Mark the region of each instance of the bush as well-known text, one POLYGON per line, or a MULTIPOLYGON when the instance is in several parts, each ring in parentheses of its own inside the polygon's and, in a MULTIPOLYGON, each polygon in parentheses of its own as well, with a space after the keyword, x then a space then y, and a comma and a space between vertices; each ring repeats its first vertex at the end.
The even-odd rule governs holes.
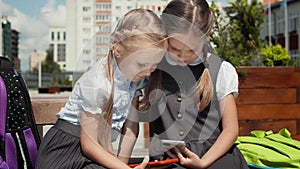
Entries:
POLYGON ((266 45, 262 50, 262 55, 264 60, 264 64, 267 66, 295 66, 296 64, 297 63, 293 60, 291 58, 288 54, 287 50, 284 48, 279 44, 275 45, 271 45, 271 46, 266 45))

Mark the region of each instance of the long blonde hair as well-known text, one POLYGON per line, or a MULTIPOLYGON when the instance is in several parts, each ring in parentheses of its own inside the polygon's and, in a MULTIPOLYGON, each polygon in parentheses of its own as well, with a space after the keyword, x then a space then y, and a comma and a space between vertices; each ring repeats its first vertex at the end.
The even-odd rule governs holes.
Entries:
MULTIPOLYGON (((128 51, 133 51, 145 48, 153 47, 158 48, 165 50, 167 49, 167 41, 165 29, 163 28, 161 20, 157 16, 156 14, 149 10, 141 9, 134 9, 125 14, 119 21, 114 31, 111 35, 110 41, 112 46, 117 43, 121 45, 128 51)), ((108 55, 108 63, 106 69, 106 75, 108 79, 112 85, 112 90, 110 96, 107 101, 102 108, 102 111, 106 113, 104 116, 107 122, 107 124, 111 124, 112 120, 114 93, 114 66, 113 49, 111 48, 108 55)), ((111 144, 110 127, 106 132, 106 136, 102 136, 101 140, 103 141, 102 145, 107 145, 111 144), (106 140, 102 140, 106 138, 106 140)))
MULTIPOLYGON (((166 28, 167 34, 169 35, 173 33, 179 33, 184 35, 192 33, 196 33, 202 37, 197 40, 201 41, 206 42, 208 38, 213 27, 213 16, 208 4, 205 0, 172 0, 167 6, 164 10, 162 16, 161 16, 163 23, 166 28)), ((200 80, 197 86, 198 95, 200 100, 201 100, 198 104, 198 111, 200 112, 204 110, 208 105, 212 99, 213 95, 213 85, 208 68, 209 65, 207 56, 210 49, 210 45, 206 45, 209 43, 203 43, 202 50, 204 61, 206 67, 203 72, 200 80)), ((147 89, 145 91, 145 95, 141 102, 141 109, 144 110, 150 108, 150 102, 154 101, 156 100, 149 100, 149 95, 152 90, 162 88, 161 83, 162 79, 162 75, 160 70, 156 70, 151 76, 148 85, 147 89)))

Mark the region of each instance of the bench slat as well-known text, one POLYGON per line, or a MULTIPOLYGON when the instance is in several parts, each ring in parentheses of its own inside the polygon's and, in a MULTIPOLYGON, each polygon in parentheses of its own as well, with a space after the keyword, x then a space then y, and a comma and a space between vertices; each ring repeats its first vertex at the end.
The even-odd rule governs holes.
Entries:
POLYGON ((56 115, 61 109, 65 104, 67 102, 64 100, 60 100, 58 101, 53 100, 49 101, 32 101, 33 110, 36 122, 36 124, 41 124, 45 125, 50 124, 54 124, 56 121, 57 120, 56 115))
POLYGON ((276 120, 285 119, 300 119, 300 104, 265 104, 261 105, 255 104, 250 104, 248 105, 239 105, 237 106, 238 112, 238 116, 239 120, 257 120, 278 119, 276 120))
POLYGON ((297 93, 297 89, 295 88, 276 88, 274 89, 270 88, 266 88, 264 89, 240 89, 239 91, 239 95, 236 100, 237 104, 263 104, 282 103, 297 103, 297 96, 296 98, 297 93))

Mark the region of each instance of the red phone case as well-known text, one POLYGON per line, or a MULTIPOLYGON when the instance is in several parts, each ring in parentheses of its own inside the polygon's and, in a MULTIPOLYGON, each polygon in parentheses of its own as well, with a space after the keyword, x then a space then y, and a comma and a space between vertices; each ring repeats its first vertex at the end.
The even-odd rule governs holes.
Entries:
MULTIPOLYGON (((147 165, 148 166, 157 166, 166 165, 179 162, 179 159, 177 158, 172 158, 174 159, 170 159, 159 161, 148 162, 147 165)), ((141 164, 139 163, 137 164, 129 164, 128 166, 132 168, 137 166, 141 164)))

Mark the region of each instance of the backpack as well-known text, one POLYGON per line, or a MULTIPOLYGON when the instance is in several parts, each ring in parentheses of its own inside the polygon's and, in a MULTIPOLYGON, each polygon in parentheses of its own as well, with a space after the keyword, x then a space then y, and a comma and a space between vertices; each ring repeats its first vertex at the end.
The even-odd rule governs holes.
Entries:
POLYGON ((6 58, 0 56, 0 169, 34 169, 36 156, 37 156, 37 151, 40 144, 40 137, 36 126, 30 98, 25 82, 21 74, 14 70, 12 63, 6 58))
POLYGON ((269 131, 255 130, 251 132, 251 136, 239 136, 236 142, 237 146, 241 152, 244 156, 249 166, 253 168, 267 169, 282 168, 287 169, 300 168, 300 141, 292 139, 290 133, 287 129, 283 128, 277 133, 273 133, 273 131, 269 131))

